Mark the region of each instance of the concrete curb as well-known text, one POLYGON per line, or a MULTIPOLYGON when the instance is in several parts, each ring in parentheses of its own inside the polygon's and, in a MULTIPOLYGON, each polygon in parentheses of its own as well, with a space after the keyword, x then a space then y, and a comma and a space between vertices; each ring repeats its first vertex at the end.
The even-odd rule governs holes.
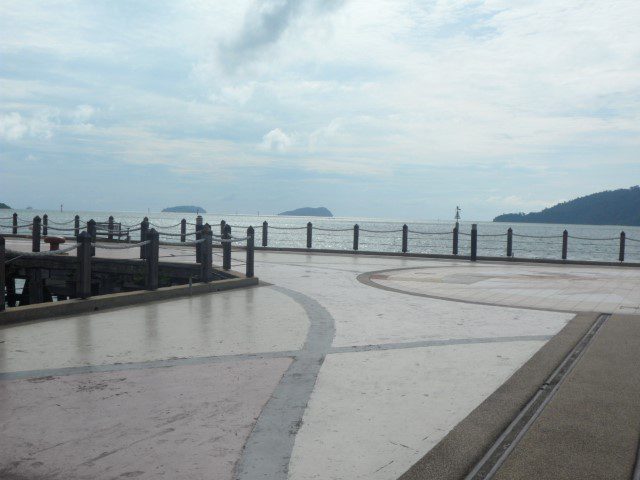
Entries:
POLYGON ((574 318, 501 386, 446 435, 437 445, 400 477, 400 480, 437 479, 457 480, 463 478, 474 466, 564 358, 586 333, 600 315, 596 313, 580 313, 574 318))
POLYGON ((72 299, 62 301, 14 307, 0 313, 0 325, 4 324, 51 318, 61 316, 72 315, 156 301, 214 292, 258 285, 260 280, 256 277, 248 278, 234 271, 238 278, 219 280, 206 283, 195 283, 191 286, 183 285, 159 288, 153 291, 143 290, 110 294, 82 299, 72 299))

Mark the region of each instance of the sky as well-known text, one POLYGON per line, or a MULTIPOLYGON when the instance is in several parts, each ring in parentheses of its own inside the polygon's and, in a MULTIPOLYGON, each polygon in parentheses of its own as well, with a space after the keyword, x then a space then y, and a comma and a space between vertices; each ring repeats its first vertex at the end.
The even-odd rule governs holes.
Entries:
POLYGON ((0 4, 0 201, 15 207, 112 211, 158 211, 167 206, 193 204, 218 213, 270 214, 305 206, 326 206, 337 216, 430 219, 451 219, 458 204, 464 219, 489 220, 500 213, 538 210, 561 201, 604 190, 640 184, 640 2, 636 0, 431 0, 245 0, 53 1, 3 0, 0 4))

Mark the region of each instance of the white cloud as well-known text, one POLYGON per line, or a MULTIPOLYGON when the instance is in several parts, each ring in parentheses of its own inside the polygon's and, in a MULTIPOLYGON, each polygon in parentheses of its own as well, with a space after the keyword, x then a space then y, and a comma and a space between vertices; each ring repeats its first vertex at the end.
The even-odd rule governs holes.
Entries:
POLYGON ((27 137, 43 139, 50 139, 53 135, 54 124, 52 120, 52 113, 45 111, 39 111, 27 119, 17 112, 11 112, 4 114, 0 114, 0 139, 7 141, 17 141, 27 137))
POLYGON ((282 153, 286 152, 292 146, 293 142, 292 138, 286 134, 279 128, 275 128, 264 135, 260 147, 262 150, 267 151, 282 153))

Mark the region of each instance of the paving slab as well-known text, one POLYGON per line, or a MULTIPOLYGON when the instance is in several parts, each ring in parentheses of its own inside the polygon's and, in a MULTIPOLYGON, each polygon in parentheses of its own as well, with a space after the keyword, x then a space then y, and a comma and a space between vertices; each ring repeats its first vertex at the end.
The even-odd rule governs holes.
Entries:
POLYGON ((58 479, 62 480, 131 478, 144 479, 232 479, 234 466, 241 454, 244 443, 263 406, 267 402, 291 360, 287 358, 250 360, 221 364, 139 369, 134 371, 72 375, 0 382, 0 424, 2 431, 2 447, 0 451, 0 479, 58 479))

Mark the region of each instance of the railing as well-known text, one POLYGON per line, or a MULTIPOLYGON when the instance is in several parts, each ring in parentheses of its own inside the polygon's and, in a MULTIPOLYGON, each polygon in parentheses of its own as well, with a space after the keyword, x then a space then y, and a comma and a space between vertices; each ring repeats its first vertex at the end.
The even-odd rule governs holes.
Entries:
MULTIPOLYGON (((310 222, 305 225, 295 226, 270 225, 265 221, 256 229, 261 231, 259 245, 264 248, 296 248, 321 250, 376 251, 382 253, 413 253, 440 256, 458 256, 474 260, 479 257, 508 258, 531 258, 530 253, 543 251, 543 255, 534 258, 566 260, 588 251, 597 253, 597 258, 612 261, 624 262, 630 254, 633 259, 640 257, 640 240, 626 236, 624 231, 615 236, 597 237, 570 235, 566 229, 562 234, 550 235, 530 235, 514 232, 512 228, 503 233, 481 233, 476 225, 469 231, 463 232, 455 228, 448 230, 438 228, 424 229, 410 227, 405 224, 398 228, 367 228, 357 225, 339 228, 316 227, 310 222)), ((94 240, 99 236, 106 236, 107 240, 131 242, 133 238, 144 242, 151 227, 155 227, 163 245, 187 245, 202 238, 203 216, 197 216, 194 224, 183 219, 178 223, 167 225, 154 224, 146 217, 138 224, 127 225, 115 222, 112 216, 105 222, 91 226, 91 221, 83 222, 79 217, 63 222, 54 222, 36 217, 31 220, 19 219, 15 213, 12 218, 12 225, 0 223, 0 234, 6 229, 10 229, 12 234, 27 233, 33 238, 34 251, 40 244, 37 232, 77 237, 82 229, 86 229, 94 240)), ((254 227, 228 224, 223 219, 220 223, 220 234, 213 237, 221 239, 227 226, 242 229, 254 227)), ((201 261, 201 249, 196 249, 196 262, 201 261)), ((139 258, 144 258, 142 247, 139 258)))
MULTIPOLYGON (((145 286, 149 290, 157 290, 159 283, 159 249, 161 245, 182 247, 189 246, 195 247, 196 260, 200 267, 200 281, 211 282, 213 275, 213 250, 214 244, 222 248, 222 270, 232 269, 232 244, 246 242, 246 262, 239 262, 245 266, 245 277, 254 277, 254 228, 248 227, 245 238, 231 236, 231 227, 227 225, 221 236, 213 234, 209 224, 202 224, 202 219, 196 222, 196 230, 190 234, 184 231, 186 220, 181 222, 183 229, 180 234, 181 242, 160 241, 160 235, 174 236, 171 232, 161 232, 153 228, 149 229, 150 224, 145 216, 138 229, 129 229, 140 231, 140 242, 101 243, 97 241, 98 230, 96 222, 92 219, 86 222, 86 230, 79 233, 75 238, 76 244, 58 250, 40 251, 42 235, 44 228, 41 217, 36 216, 31 225, 32 252, 12 252, 12 258, 7 259, 6 238, 0 234, 0 312, 5 308, 6 270, 8 264, 22 257, 43 258, 67 253, 75 249, 77 258, 77 280, 76 297, 87 298, 91 295, 91 257, 96 256, 96 250, 119 250, 139 248, 139 258, 145 260, 146 266, 145 286), (187 235, 196 235, 193 241, 186 242, 187 235)), ((101 230, 109 240, 116 230, 101 230)), ((44 300, 36 297, 34 304, 44 300)), ((78 217, 74 221, 78 226, 78 217)))

